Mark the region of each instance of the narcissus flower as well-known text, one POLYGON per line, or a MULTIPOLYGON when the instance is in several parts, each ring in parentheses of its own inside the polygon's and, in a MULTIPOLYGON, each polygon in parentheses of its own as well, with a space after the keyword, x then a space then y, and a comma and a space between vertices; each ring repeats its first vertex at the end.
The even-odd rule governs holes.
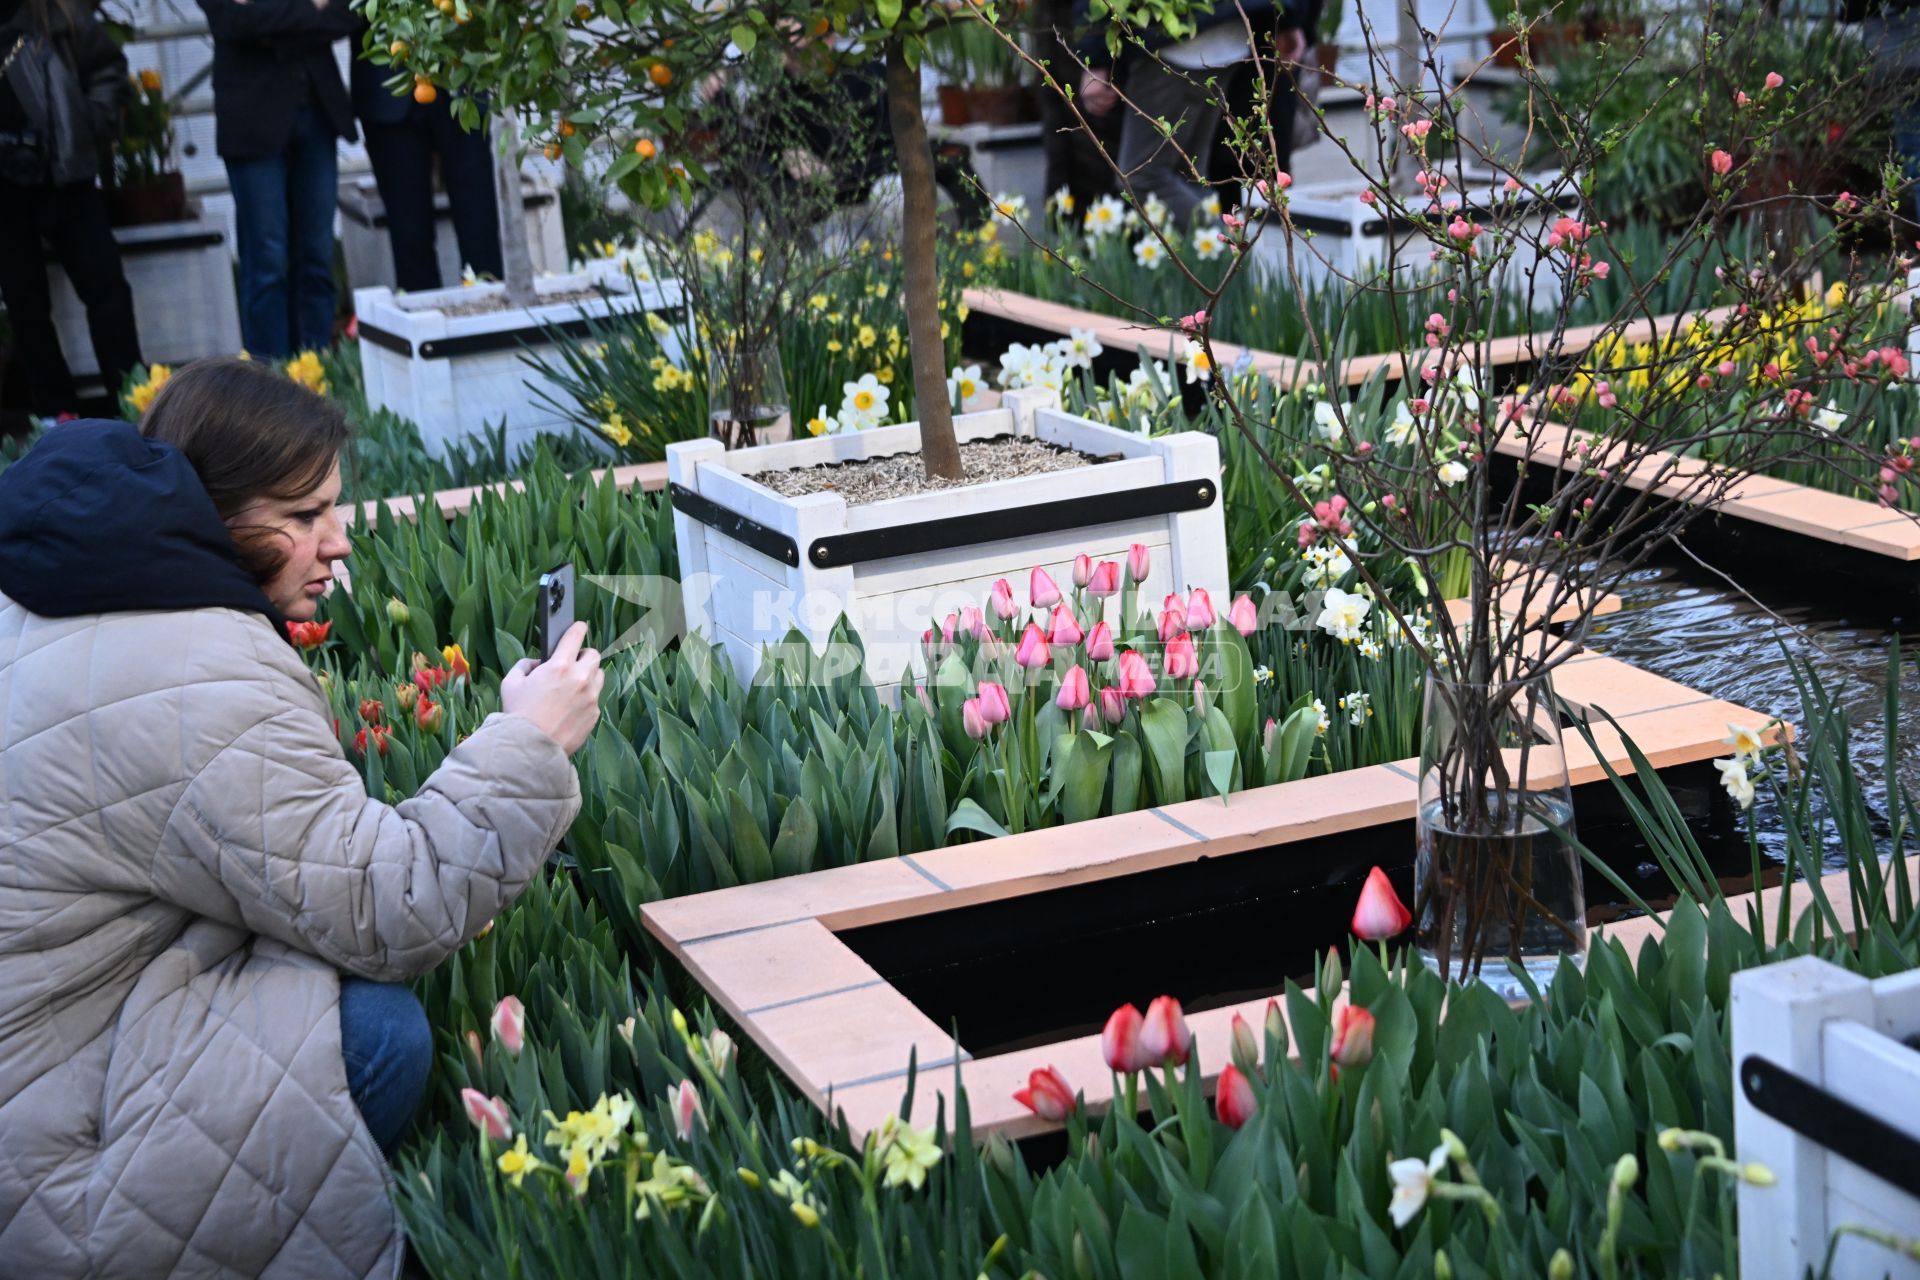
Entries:
POLYGON ((1437 1176, 1444 1167, 1448 1156, 1448 1147, 1444 1144, 1435 1147, 1426 1161, 1410 1158, 1389 1162, 1388 1169, 1394 1188, 1389 1208, 1390 1217, 1396 1227, 1404 1228, 1425 1204, 1437 1176))
POLYGON ((1043 1119, 1052 1122, 1061 1121, 1077 1107, 1077 1097, 1057 1068, 1049 1066, 1032 1072, 1025 1087, 1014 1092, 1013 1098, 1043 1119))
POLYGON ((1258 1112, 1258 1101, 1251 1083, 1235 1064, 1229 1063, 1221 1072, 1216 1082, 1215 1097, 1216 1112, 1221 1122, 1230 1128, 1239 1129, 1258 1112))
POLYGON ((1351 931, 1364 941, 1380 941, 1397 935, 1412 923, 1412 916, 1395 892, 1384 871, 1377 866, 1372 868, 1364 885, 1351 922, 1351 931))

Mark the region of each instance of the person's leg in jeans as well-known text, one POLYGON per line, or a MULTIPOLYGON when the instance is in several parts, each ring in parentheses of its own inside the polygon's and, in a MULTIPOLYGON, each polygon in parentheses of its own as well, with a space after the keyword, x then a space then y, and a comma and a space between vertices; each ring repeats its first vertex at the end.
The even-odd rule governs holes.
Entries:
POLYGON ((302 107, 289 145, 288 182, 291 299, 290 337, 298 350, 323 350, 333 339, 336 302, 334 275, 334 220, 338 196, 337 136, 320 108, 311 100, 302 107))
POLYGON ((1138 56, 1128 61, 1119 87, 1132 104, 1115 108, 1122 113, 1118 166, 1130 176, 1136 196, 1156 195, 1170 209, 1177 227, 1184 228, 1208 192, 1195 180, 1195 165, 1204 175, 1221 109, 1208 101, 1219 97, 1218 89, 1209 90, 1204 82, 1210 77, 1225 78, 1225 71, 1198 70, 1184 73, 1161 65, 1154 57, 1138 56), (1172 126, 1171 137, 1163 136, 1156 121, 1163 118, 1172 126))
POLYGON ((395 267, 396 288, 410 292, 439 288, 443 284, 437 256, 433 200, 432 161, 433 134, 430 126, 419 114, 425 109, 415 105, 401 123, 362 122, 362 134, 387 218, 387 230, 395 267))
POLYGON ((284 152, 264 159, 226 162, 234 202, 239 266, 239 303, 243 346, 252 355, 265 359, 284 358, 291 354, 289 256, 289 228, 287 156, 284 152))
POLYGON ((340 1001, 341 1042, 350 1094, 381 1151, 390 1161, 398 1149, 426 1093, 433 1057, 432 1035, 422 1005, 406 986, 342 977, 340 1001))
POLYGON ((462 129, 444 100, 430 108, 429 125, 440 160, 443 185, 447 191, 462 264, 482 276, 503 277, 504 267, 495 186, 495 164, 490 129, 485 127, 471 132, 462 129))
POLYGON ((116 400, 128 374, 141 364, 132 292, 125 278, 104 194, 91 183, 60 188, 55 192, 56 220, 48 235, 81 302, 85 305, 92 344, 107 394, 116 400))
POLYGON ((75 390, 52 317, 50 289, 42 243, 43 230, 53 219, 54 192, 49 188, 0 184, 0 300, 4 300, 15 341, 15 360, 25 372, 31 411, 46 418, 75 408, 75 390))

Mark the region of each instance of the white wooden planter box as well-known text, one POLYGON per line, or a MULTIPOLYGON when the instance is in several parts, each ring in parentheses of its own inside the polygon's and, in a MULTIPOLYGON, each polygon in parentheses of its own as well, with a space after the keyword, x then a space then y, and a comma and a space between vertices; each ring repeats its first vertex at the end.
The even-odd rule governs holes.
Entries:
MULTIPOLYGON (((373 176, 363 175, 343 178, 339 190, 340 237, 350 291, 397 284, 386 211, 373 176)), ((553 185, 540 176, 523 175, 522 183, 527 241, 535 273, 564 273, 570 261, 558 198, 553 185)), ((446 192, 434 191, 436 253, 441 282, 449 287, 460 283, 466 265, 462 261, 446 192)))
MULTIPOLYGON (((1737 1158, 1766 1166, 1779 1181, 1772 1188, 1741 1184, 1738 1203, 1741 1273, 1753 1277, 1797 1277, 1821 1270, 1834 1230, 1843 1224, 1867 1225, 1912 1240, 1920 1237, 1920 1199, 1838 1153, 1861 1133, 1865 1159, 1885 1159, 1913 1185, 1920 1163, 1821 1105, 1791 1125, 1776 1116, 1795 1113, 1792 1081, 1783 1082, 1766 1064, 1857 1107, 1901 1133, 1920 1140, 1920 1051, 1920 970, 1872 981, 1814 957, 1803 957, 1735 974, 1731 990, 1737 1158)), ((1920 1280, 1920 1262, 1851 1234, 1839 1240, 1832 1276, 1920 1280)))
POLYGON ((795 627, 819 650, 842 614, 854 624, 865 646, 864 668, 875 685, 889 692, 909 669, 924 671, 921 635, 930 624, 968 605, 985 608, 993 581, 1006 576, 1024 605, 1030 569, 1042 565, 1067 589, 1077 553, 1124 563, 1130 543, 1142 543, 1152 550, 1151 574, 1140 595, 1156 607, 1166 592, 1204 586, 1224 611, 1229 587, 1217 441, 1202 432, 1149 438, 1062 412, 1049 391, 1014 391, 996 411, 957 415, 954 432, 961 442, 1017 433, 1113 460, 1080 468, 849 507, 837 493, 784 498, 752 478, 755 473, 918 451, 920 432, 916 423, 727 452, 714 440, 670 444, 667 456, 687 626, 725 643, 730 659, 745 679, 757 668, 764 645, 784 640, 795 627))
MULTIPOLYGON (((147 362, 173 365, 208 356, 234 355, 242 348, 234 275, 223 221, 197 213, 185 221, 114 229, 124 273, 132 291, 142 356, 147 362)), ((97 377, 100 368, 88 331, 85 309, 62 268, 49 266, 53 316, 71 373, 78 379, 97 377)), ((106 389, 117 396, 119 387, 106 389)))
MULTIPOLYGON (((538 433, 572 429, 540 394, 563 395, 522 358, 523 353, 551 353, 547 325, 583 332, 583 320, 636 309, 659 310, 680 305, 678 285, 634 282, 611 264, 597 264, 582 274, 544 278, 535 282, 540 295, 562 294, 601 285, 611 296, 470 315, 447 315, 440 306, 504 292, 504 285, 479 285, 400 295, 385 287, 357 290, 354 295, 368 406, 386 408, 416 423, 430 454, 442 456, 450 442, 506 421, 510 448, 538 433)), ((673 337, 664 340, 677 359, 673 337)))

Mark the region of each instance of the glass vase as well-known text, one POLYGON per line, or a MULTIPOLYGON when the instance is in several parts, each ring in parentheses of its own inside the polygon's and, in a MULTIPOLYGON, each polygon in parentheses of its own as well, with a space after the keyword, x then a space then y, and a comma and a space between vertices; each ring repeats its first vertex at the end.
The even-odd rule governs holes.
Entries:
POLYGON ((1584 964, 1587 941, 1581 859, 1571 843, 1574 811, 1557 706, 1545 674, 1483 683, 1457 682, 1428 674, 1422 732, 1414 912, 1417 948, 1428 965, 1448 980, 1480 980, 1508 999, 1527 998, 1529 992, 1509 966, 1518 966, 1544 991, 1563 956, 1584 964))
POLYGON ((790 406, 777 343, 735 339, 714 341, 709 359, 709 415, 712 433, 730 450, 768 442, 771 437, 785 438, 782 428, 790 429, 790 406))

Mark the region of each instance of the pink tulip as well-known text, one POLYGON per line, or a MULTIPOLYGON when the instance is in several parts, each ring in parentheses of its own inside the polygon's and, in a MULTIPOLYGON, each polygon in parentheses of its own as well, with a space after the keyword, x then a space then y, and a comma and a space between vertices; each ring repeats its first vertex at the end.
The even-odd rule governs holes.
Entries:
POLYGON ((492 1036, 513 1056, 517 1057, 524 1046, 525 1009, 518 997, 509 995, 499 1001, 491 1018, 492 1036))
POLYGON ((1073 580, 1076 588, 1084 589, 1088 586, 1092 572, 1092 561, 1087 553, 1079 553, 1075 558, 1073 565, 1073 580))
POLYGON ((1065 1119, 1077 1107, 1077 1099, 1064 1078, 1056 1068, 1049 1066, 1031 1073, 1026 1087, 1014 1092, 1013 1098, 1044 1120, 1058 1122, 1065 1119))
POLYGON ((1144 1016, 1140 1036, 1141 1047, 1150 1062, 1157 1065, 1167 1064, 1184 1065, 1190 1053, 1192 1037, 1179 1002, 1171 996, 1161 995, 1151 1002, 1144 1016))
POLYGON ((1172 613, 1178 616, 1184 625, 1187 607, 1185 598, 1177 592, 1170 592, 1163 598, 1162 612, 1172 613))
POLYGON ((1092 698, 1090 684, 1085 669, 1077 665, 1070 668, 1062 682, 1060 690, 1056 698, 1056 705, 1063 710, 1071 712, 1088 707, 1092 698))
POLYGON ((1351 931, 1365 941, 1379 941, 1395 936, 1413 922, 1411 914, 1395 893, 1384 871, 1376 866, 1370 872, 1364 885, 1351 922, 1351 931))
POLYGON ((1724 176, 1730 172, 1733 166, 1733 158, 1729 153, 1723 150, 1716 149, 1711 156, 1711 166, 1715 174, 1724 176))
POLYGON ((961 609, 958 616, 958 632, 966 634, 976 640, 983 639, 989 632, 982 610, 973 606, 968 606, 961 609))
POLYGON ((484 1068, 484 1054, 483 1043, 478 1033, 469 1029, 466 1034, 466 1043, 476 1068, 484 1068))
POLYGON ((1117 593, 1119 589, 1119 565, 1113 561, 1102 561, 1095 565, 1087 585, 1088 592, 1094 599, 1105 599, 1117 593))
POLYGON ((1330 1049, 1330 1059, 1335 1065, 1345 1068, 1364 1066, 1373 1056, 1373 1042, 1376 1020, 1368 1010, 1350 1005, 1341 1010, 1335 1021, 1335 1036, 1330 1049))
POLYGON ((1034 567, 1030 577, 1030 600, 1035 609, 1049 609, 1061 600, 1061 592, 1049 574, 1041 567, 1034 567))
POLYGON ((1126 699, 1117 688, 1106 686, 1100 690, 1098 704, 1101 717, 1107 725, 1117 725, 1124 719, 1126 699))
POLYGON ((676 1134, 682 1142, 691 1141, 696 1116, 704 1122, 703 1108, 697 1091, 691 1080, 684 1079, 669 1093, 675 1115, 676 1134))
POLYGON ((1142 699, 1152 694, 1156 687, 1156 681, 1145 658, 1135 650, 1126 650, 1121 653, 1118 660, 1118 688, 1121 695, 1129 699, 1142 699))
POLYGON ((983 714, 980 698, 967 698, 962 705, 963 729, 970 738, 976 740, 983 738, 991 727, 983 714))
POLYGON ((1003 621, 1011 620, 1018 611, 1010 586, 1005 578, 996 581, 991 588, 991 605, 997 617, 1003 621))
POLYGON ((978 687, 977 699, 982 717, 988 725, 1003 723, 1011 718, 1011 713, 1009 697, 1004 686, 993 682, 981 682, 978 687))
POLYGON ((1231 1129, 1239 1129, 1258 1112, 1258 1102, 1251 1083, 1238 1067, 1230 1063, 1221 1072, 1216 1083, 1215 1096, 1216 1112, 1221 1122, 1231 1129))
POLYGON ((1099 702, 1091 699, 1082 710, 1081 723, 1083 729, 1090 732, 1097 732, 1104 728, 1104 722, 1099 702))
POLYGON ((1189 597, 1185 620, 1186 629, 1191 632, 1203 632, 1211 628, 1217 619, 1208 592, 1203 588, 1194 588, 1189 597))
POLYGON ((1198 668, 1197 653, 1191 636, 1183 634, 1175 637, 1167 644, 1165 655, 1165 672, 1169 679, 1180 679, 1191 678, 1197 674, 1198 668))
POLYGON ((1129 546, 1127 562, 1128 579, 1135 585, 1143 584, 1149 576, 1151 560, 1150 549, 1143 544, 1135 543, 1129 546))
POLYGON ((1114 644, 1111 627, 1104 619, 1096 623, 1085 639, 1085 652, 1088 659, 1094 661, 1106 661, 1112 658, 1114 651, 1114 644))
POLYGON ((1242 593, 1232 603, 1229 616, 1231 623, 1243 637, 1251 635, 1257 629, 1258 623, 1256 609, 1248 593, 1242 593))
POLYGON ((1111 1070, 1123 1074, 1131 1074, 1153 1065, 1153 1061, 1146 1053, 1142 1043, 1143 1019, 1139 1010, 1130 1002, 1117 1008, 1106 1023, 1102 1033, 1102 1048, 1104 1059, 1111 1070))
POLYGON ((1175 637, 1184 633, 1186 626, 1184 610, 1167 608, 1159 615, 1157 627, 1158 637, 1163 644, 1169 642, 1175 637))
POLYGON ((1052 660, 1046 637, 1037 624, 1029 621, 1022 636, 1015 654, 1016 663, 1025 669, 1033 669, 1047 665, 1052 660))
POLYGON ((1071 610, 1065 604, 1055 605, 1051 619, 1047 639, 1050 644, 1069 647, 1080 643, 1084 638, 1084 634, 1071 610))
POLYGON ((509 1111, 505 1102, 497 1096, 491 1097, 469 1087, 461 1090, 462 1105, 469 1120, 488 1140, 502 1142, 511 1138, 512 1134, 509 1111))

